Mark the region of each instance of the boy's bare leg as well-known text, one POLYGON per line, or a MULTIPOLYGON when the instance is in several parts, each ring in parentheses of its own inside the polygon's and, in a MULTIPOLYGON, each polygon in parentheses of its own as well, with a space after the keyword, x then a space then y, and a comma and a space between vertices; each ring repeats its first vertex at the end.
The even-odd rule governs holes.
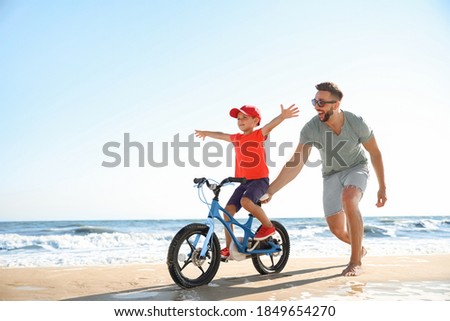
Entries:
POLYGON ((246 197, 241 198, 241 204, 243 208, 249 212, 260 221, 263 226, 268 227, 273 227, 272 223, 267 216, 261 206, 257 205, 253 201, 246 197))

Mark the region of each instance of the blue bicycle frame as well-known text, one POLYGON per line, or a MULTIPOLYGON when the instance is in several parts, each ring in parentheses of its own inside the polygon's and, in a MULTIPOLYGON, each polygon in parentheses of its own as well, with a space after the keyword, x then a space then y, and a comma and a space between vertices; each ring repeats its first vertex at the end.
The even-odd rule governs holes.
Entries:
MULTIPOLYGON (((257 245, 261 242, 255 241, 256 242, 250 250, 248 248, 248 241, 254 237, 254 234, 251 229, 254 217, 250 213, 246 222, 242 224, 238 221, 220 205, 217 199, 213 199, 208 216, 207 220, 205 223, 209 228, 199 257, 205 257, 211 238, 215 230, 215 224, 214 219, 219 220, 224 226, 230 235, 240 253, 249 254, 270 254, 281 251, 280 246, 268 241, 267 242, 270 246, 270 248, 260 249, 256 249, 257 245), (231 224, 240 227, 244 232, 244 241, 241 243, 234 234, 231 228, 231 224), (225 221, 220 215, 220 211, 224 213, 229 219, 229 221, 225 221)), ((199 234, 194 242, 196 247, 200 237, 199 234)))

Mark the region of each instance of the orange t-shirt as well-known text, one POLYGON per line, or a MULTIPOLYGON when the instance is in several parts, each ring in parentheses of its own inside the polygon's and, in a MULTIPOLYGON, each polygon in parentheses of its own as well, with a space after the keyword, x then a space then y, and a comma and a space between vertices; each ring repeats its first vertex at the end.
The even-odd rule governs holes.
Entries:
POLYGON ((247 135, 241 133, 230 135, 231 141, 235 148, 236 159, 235 162, 235 177, 244 178, 244 177, 248 180, 265 178, 269 176, 269 171, 266 162, 266 157, 265 153, 264 142, 268 137, 262 135, 262 129, 259 129, 247 135))

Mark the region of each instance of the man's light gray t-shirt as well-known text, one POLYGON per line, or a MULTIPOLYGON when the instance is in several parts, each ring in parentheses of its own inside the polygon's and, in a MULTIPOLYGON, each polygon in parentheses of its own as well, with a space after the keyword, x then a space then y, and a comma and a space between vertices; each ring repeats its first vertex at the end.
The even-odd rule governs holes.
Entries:
POLYGON ((361 144, 373 137, 373 132, 363 119, 363 118, 347 111, 344 111, 344 125, 339 135, 336 135, 325 123, 321 122, 318 115, 311 119, 303 128, 300 135, 300 144, 309 144, 315 146, 319 150, 322 162, 322 173, 324 177, 357 165, 367 163, 367 158, 361 144))

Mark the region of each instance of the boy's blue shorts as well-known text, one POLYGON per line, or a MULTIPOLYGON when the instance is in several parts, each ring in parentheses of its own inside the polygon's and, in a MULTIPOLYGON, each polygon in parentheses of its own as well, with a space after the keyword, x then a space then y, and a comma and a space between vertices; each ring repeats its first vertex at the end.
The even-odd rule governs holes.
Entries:
POLYGON ((263 195, 267 192, 269 185, 269 178, 264 178, 260 179, 249 180, 245 183, 236 188, 236 189, 228 201, 227 205, 234 205, 236 208, 236 212, 240 210, 241 206, 241 199, 244 197, 248 198, 256 204, 263 195))

